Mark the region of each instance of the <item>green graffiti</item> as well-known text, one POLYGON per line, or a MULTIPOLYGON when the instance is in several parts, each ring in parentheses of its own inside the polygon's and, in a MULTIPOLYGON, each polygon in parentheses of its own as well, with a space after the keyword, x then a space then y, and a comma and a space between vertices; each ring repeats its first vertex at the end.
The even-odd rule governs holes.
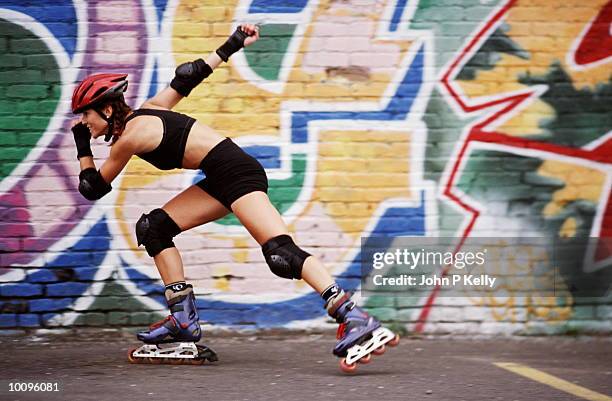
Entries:
POLYGON ((146 327, 163 317, 159 312, 146 312, 149 308, 127 291, 123 285, 111 281, 104 284, 102 291, 96 296, 94 301, 87 309, 88 313, 80 314, 72 325, 78 326, 125 326, 129 325, 146 327))
POLYGON ((612 271, 610 263, 595 270, 585 268, 585 263, 591 263, 584 260, 588 247, 597 245, 597 238, 591 238, 591 231, 598 206, 592 202, 583 200, 577 200, 565 205, 562 211, 548 219, 547 224, 548 230, 553 233, 558 233, 566 219, 571 218, 576 224, 575 234, 566 237, 554 236, 555 252, 554 260, 560 276, 574 297, 579 297, 580 301, 596 304, 607 304, 611 298, 610 289, 612 285, 612 271))
POLYGON ((433 32, 435 55, 435 67, 439 69, 446 65, 450 59, 456 57, 458 51, 466 45, 475 32, 497 7, 501 4, 503 0, 496 0, 485 3, 479 0, 466 0, 462 1, 452 0, 420 0, 413 17, 409 23, 409 28, 416 30, 429 30, 433 32))
POLYGON ((438 182, 445 168, 451 157, 465 125, 474 119, 463 120, 458 117, 449 106, 440 93, 438 89, 435 88, 427 105, 423 119, 427 126, 427 140, 425 166, 425 179, 438 182))
MULTIPOLYGON (((303 154, 295 154, 291 162, 292 175, 286 179, 270 179, 269 184, 268 195, 272 203, 281 214, 285 213, 296 201, 304 185, 307 155, 303 154)), ((241 225, 235 215, 230 214, 225 217, 216 222, 223 225, 241 225)))
POLYGON ((279 76, 285 54, 296 27, 294 24, 267 24, 261 26, 260 30, 261 38, 251 46, 244 49, 247 61, 252 70, 261 77, 267 80, 277 80, 279 76))
POLYGON ((56 109, 61 91, 61 82, 59 68, 50 50, 43 41, 22 27, 5 20, 0 20, 0 176, 0 180, 10 175, 16 166, 23 160, 45 131, 56 109))
POLYGON ((471 197, 485 204, 493 205, 505 203, 505 216, 527 219, 535 226, 540 227, 544 224, 543 209, 552 199, 554 192, 564 187, 565 183, 558 179, 539 175, 537 171, 544 162, 540 159, 521 156, 498 151, 478 150, 471 153, 458 182, 457 187, 471 197))
POLYGON ((479 70, 492 70, 502 58, 502 54, 508 54, 525 60, 529 59, 529 53, 507 35, 509 28, 508 24, 503 23, 493 33, 485 42, 462 69, 456 79, 463 80, 474 80, 479 70))
POLYGON ((576 89, 570 77, 558 62, 554 62, 550 67, 548 73, 542 76, 533 76, 526 74, 519 76, 519 82, 528 85, 548 85, 548 90, 539 97, 556 111, 554 118, 541 119, 539 125, 546 133, 542 135, 532 135, 531 138, 566 146, 581 147, 603 136, 612 129, 612 73, 608 83, 600 83, 593 89, 588 88, 576 89))
MULTIPOLYGON (((423 119, 427 126, 428 132, 427 136, 426 155, 424 165, 424 178, 439 183, 444 170, 452 158, 452 154, 461 135, 464 125, 472 120, 461 120, 454 114, 437 89, 435 89, 427 106, 423 119)), ((454 236, 458 227, 462 224, 464 217, 456 208, 450 205, 448 200, 444 199, 438 202, 438 226, 440 235, 454 236)))
POLYGON ((560 211, 551 216, 544 215, 544 208, 552 201, 554 193, 567 185, 563 180, 539 175, 538 170, 544 161, 540 159, 493 151, 479 150, 472 152, 458 182, 457 187, 481 204, 487 205, 487 216, 510 218, 534 236, 534 228, 556 249, 555 267, 573 296, 584 296, 585 291, 601 287, 598 283, 612 283, 612 272, 609 268, 586 273, 582 268, 597 207, 591 200, 577 199, 564 205, 560 211), (560 237, 561 227, 568 218, 572 218, 576 224, 575 234, 568 238, 560 237))

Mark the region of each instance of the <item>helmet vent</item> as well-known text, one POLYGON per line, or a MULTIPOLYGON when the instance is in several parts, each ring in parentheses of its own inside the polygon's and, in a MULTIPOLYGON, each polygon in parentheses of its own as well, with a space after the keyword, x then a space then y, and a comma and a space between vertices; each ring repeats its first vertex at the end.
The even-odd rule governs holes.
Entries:
POLYGON ((92 88, 93 84, 94 83, 90 83, 86 88, 86 89, 81 91, 81 95, 79 99, 79 102, 82 102, 84 98, 88 91, 92 88))
POLYGON ((94 99, 106 92, 108 88, 104 87, 99 89, 94 93, 93 97, 94 99))

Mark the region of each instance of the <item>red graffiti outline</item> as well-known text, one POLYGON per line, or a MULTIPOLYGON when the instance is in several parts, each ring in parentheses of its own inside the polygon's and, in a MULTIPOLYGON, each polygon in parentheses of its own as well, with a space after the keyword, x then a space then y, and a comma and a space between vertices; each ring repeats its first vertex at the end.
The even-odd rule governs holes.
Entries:
MULTIPOLYGON (((505 116, 535 94, 537 90, 531 89, 524 92, 481 103, 470 105, 462 99, 461 95, 452 87, 452 81, 467 58, 476 47, 513 6, 517 0, 508 0, 478 32, 452 63, 441 79, 441 84, 464 113, 470 113, 493 108, 499 109, 478 121, 471 127, 458 152, 448 180, 442 194, 456 203, 468 213, 471 217, 461 236, 461 239, 455 249, 455 253, 462 247, 480 215, 480 211, 461 200, 459 195, 453 191, 460 166, 463 162, 470 142, 493 143, 517 148, 538 150, 606 164, 612 163, 612 140, 608 140, 593 149, 586 149, 574 148, 512 136, 499 132, 493 132, 485 130, 489 125, 505 116)), ((415 332, 422 332, 435 300, 440 290, 440 286, 436 286, 427 299, 421 310, 415 326, 415 332)), ((604 230, 608 219, 604 218, 602 222, 601 236, 612 236, 612 227, 604 230)), ((612 197, 609 197, 606 209, 605 216, 612 214, 612 197)), ((445 276, 449 270, 448 265, 441 274, 445 276)))
POLYGON ((573 53, 573 60, 577 66, 588 66, 602 62, 612 56, 612 37, 610 33, 610 24, 612 24, 612 1, 609 1, 600 11, 594 20, 588 23, 573 53))

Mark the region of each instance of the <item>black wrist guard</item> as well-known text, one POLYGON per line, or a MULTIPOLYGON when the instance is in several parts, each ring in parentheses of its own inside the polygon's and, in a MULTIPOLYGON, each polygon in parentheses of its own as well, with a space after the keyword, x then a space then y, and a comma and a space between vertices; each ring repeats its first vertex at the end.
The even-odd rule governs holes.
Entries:
POLYGON ((193 89, 212 73, 212 68, 201 58, 191 62, 187 62, 178 66, 175 71, 175 76, 169 85, 183 96, 187 97, 193 89))
POLYGON ((98 200, 111 191, 112 187, 110 184, 106 183, 100 173, 95 168, 91 167, 81 171, 79 175, 79 185, 78 190, 85 198, 92 201, 94 200, 98 200))
POLYGON ((88 156, 93 156, 90 144, 91 134, 88 128, 81 122, 72 127, 73 135, 77 150, 77 159, 88 156))
POLYGON ((230 56, 238 51, 244 47, 244 43, 245 39, 249 36, 238 27, 234 33, 229 37, 225 43, 216 50, 217 55, 225 62, 227 62, 230 56))

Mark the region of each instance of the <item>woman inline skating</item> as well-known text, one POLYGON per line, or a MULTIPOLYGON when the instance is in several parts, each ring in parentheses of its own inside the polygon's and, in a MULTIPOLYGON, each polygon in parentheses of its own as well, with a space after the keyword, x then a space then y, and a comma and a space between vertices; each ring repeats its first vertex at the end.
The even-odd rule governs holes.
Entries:
POLYGON ((97 74, 86 77, 75 89, 72 100, 72 112, 82 116, 72 127, 80 164, 79 191, 87 199, 96 201, 112 190, 111 184, 134 154, 162 170, 179 168, 204 170, 206 178, 184 190, 163 206, 142 215, 135 228, 138 245, 143 245, 154 261, 165 287, 165 295, 170 312, 169 316, 136 336, 147 345, 129 353, 132 362, 182 361, 199 363, 217 358, 208 348, 195 345, 202 335, 192 286, 185 281, 181 257, 172 239, 182 232, 233 213, 261 246, 264 258, 273 273, 285 279, 303 279, 322 296, 324 305, 330 316, 340 323, 338 341, 332 353, 342 358, 341 368, 349 372, 355 369, 357 361, 368 362, 372 352, 381 353, 386 343, 397 344, 398 338, 355 304, 337 284, 319 260, 295 244, 282 218, 267 196, 268 183, 265 171, 256 159, 247 154, 232 141, 190 117, 171 110, 213 71, 223 61, 227 62, 231 55, 259 39, 258 27, 244 23, 214 52, 207 57, 179 65, 169 86, 134 110, 126 104, 123 95, 128 85, 127 74, 97 74), (112 143, 110 154, 98 171, 93 160, 90 141, 101 136, 112 143), (175 343, 174 347, 158 347, 165 343, 175 343))

